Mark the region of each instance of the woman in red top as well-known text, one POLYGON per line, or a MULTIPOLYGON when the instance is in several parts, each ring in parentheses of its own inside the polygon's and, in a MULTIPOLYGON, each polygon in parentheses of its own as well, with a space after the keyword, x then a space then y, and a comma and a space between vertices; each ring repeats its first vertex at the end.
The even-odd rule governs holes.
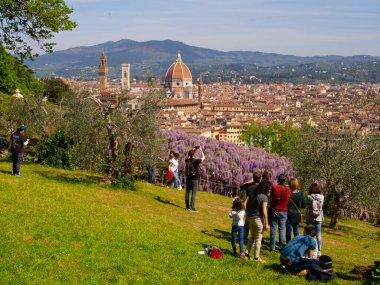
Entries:
POLYGON ((270 250, 273 251, 276 249, 276 231, 278 225, 279 231, 279 245, 280 249, 284 246, 285 236, 285 230, 287 217, 288 205, 290 197, 290 189, 284 185, 287 177, 283 174, 278 175, 278 184, 273 186, 270 196, 271 197, 270 220, 270 250))

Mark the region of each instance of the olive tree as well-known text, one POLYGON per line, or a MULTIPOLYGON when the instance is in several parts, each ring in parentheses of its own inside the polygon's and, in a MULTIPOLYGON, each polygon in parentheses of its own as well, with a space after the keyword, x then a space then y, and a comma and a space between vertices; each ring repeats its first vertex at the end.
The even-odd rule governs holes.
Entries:
POLYGON ((311 182, 318 181, 324 186, 325 202, 324 210, 331 215, 330 227, 335 229, 342 209, 350 210, 359 207, 366 208, 370 210, 376 211, 380 201, 380 154, 379 137, 368 135, 359 135, 359 131, 339 137, 330 132, 328 128, 321 130, 317 130, 305 125, 300 136, 294 143, 289 154, 295 168, 297 174, 301 179, 306 188, 311 182))

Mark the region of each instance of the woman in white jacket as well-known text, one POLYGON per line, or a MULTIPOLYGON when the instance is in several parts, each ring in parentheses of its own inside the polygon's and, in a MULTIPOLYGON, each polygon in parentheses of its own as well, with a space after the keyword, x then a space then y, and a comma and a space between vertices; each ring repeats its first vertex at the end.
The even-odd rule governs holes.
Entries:
POLYGON ((306 209, 306 223, 309 225, 314 225, 317 230, 317 243, 318 247, 317 256, 321 256, 322 244, 322 238, 321 234, 322 228, 322 224, 324 217, 323 212, 323 208, 324 196, 321 192, 320 186, 315 182, 310 185, 309 190, 309 194, 307 198, 306 209))

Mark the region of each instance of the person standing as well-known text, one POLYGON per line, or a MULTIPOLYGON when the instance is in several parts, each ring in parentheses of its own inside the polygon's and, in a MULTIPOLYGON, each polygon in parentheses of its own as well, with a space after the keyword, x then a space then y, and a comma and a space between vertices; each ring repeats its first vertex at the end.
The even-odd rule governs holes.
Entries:
POLYGON ((198 190, 199 174, 199 166, 202 161, 204 161, 205 157, 202 149, 200 146, 196 146, 196 147, 188 152, 188 157, 185 162, 186 185, 186 189, 185 198, 186 208, 192 212, 197 212, 195 206, 196 194, 198 190), (199 151, 201 154, 201 159, 194 159, 194 154, 199 151), (191 194, 191 202, 190 199, 190 192, 191 194))
POLYGON ((245 212, 243 208, 243 204, 240 198, 239 197, 235 197, 233 201, 232 210, 229 214, 230 218, 232 218, 232 226, 231 233, 232 237, 231 242, 233 251, 235 256, 239 256, 243 256, 244 252, 244 222, 245 212), (236 247, 236 238, 238 234, 239 242, 239 255, 238 254, 236 247))
POLYGON ((23 125, 22 125, 11 136, 11 148, 13 164, 13 170, 12 174, 16 176, 17 177, 21 177, 20 170, 20 166, 22 162, 23 156, 23 148, 28 144, 29 140, 30 139, 26 139, 26 135, 27 127, 23 125))
POLYGON ((260 252, 261 248, 262 238, 264 231, 269 229, 268 216, 267 212, 268 198, 272 187, 272 183, 268 180, 264 180, 260 182, 257 188, 258 194, 254 196, 252 195, 247 198, 248 202, 249 200, 250 210, 249 223, 251 235, 247 245, 245 257, 250 260, 250 256, 249 254, 254 243, 254 260, 260 262, 265 262, 260 257, 260 252))
POLYGON ((170 180, 167 182, 167 186, 171 185, 171 184, 174 179, 174 187, 178 189, 180 185, 179 177, 178 173, 179 155, 178 153, 174 153, 172 157, 171 157, 169 161, 168 172, 171 171, 173 174, 173 180, 170 180))
MULTIPOLYGON (((261 176, 259 172, 254 172, 253 175, 253 179, 250 180, 241 185, 240 188, 242 190, 242 194, 244 190, 245 192, 245 196, 246 198, 244 203, 246 211, 247 210, 249 209, 249 203, 248 199, 252 193, 251 201, 258 194, 257 192, 257 188, 261 180, 261 176)), ((247 214, 245 221, 244 230, 244 242, 247 243, 248 239, 250 225, 249 227, 249 219, 247 214)))
POLYGON ((293 229, 294 238, 299 235, 299 225, 301 221, 301 214, 300 209, 305 207, 305 200, 303 192, 299 190, 299 183, 296 178, 292 178, 289 183, 292 191, 290 200, 288 205, 288 209, 286 225, 286 240, 287 244, 291 239, 291 234, 293 229))
POLYGON ((290 198, 290 189, 284 186, 287 177, 283 174, 278 175, 278 184, 273 186, 270 195, 271 200, 270 217, 270 250, 273 251, 276 249, 276 237, 277 225, 279 230, 279 245, 280 249, 283 247, 285 239, 285 229, 287 217, 288 205, 290 198))
POLYGON ((324 200, 324 196, 321 191, 319 184, 314 182, 310 185, 309 190, 309 194, 307 198, 306 217, 306 223, 315 227, 317 231, 317 247, 316 256, 321 256, 322 244, 322 238, 321 234, 322 228, 322 223, 324 218, 323 207, 324 200))

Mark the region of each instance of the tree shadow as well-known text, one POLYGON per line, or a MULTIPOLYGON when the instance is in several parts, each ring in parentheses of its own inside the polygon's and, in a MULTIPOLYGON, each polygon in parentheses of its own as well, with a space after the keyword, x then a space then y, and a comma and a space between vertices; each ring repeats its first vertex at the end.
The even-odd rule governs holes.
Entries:
POLYGON ((178 205, 171 202, 172 201, 162 199, 160 196, 156 196, 154 199, 161 203, 177 207, 183 209, 184 209, 184 208, 178 205))
POLYGON ((34 171, 36 174, 46 179, 53 180, 60 182, 72 184, 79 184, 88 185, 95 184, 99 181, 99 177, 98 177, 94 175, 85 175, 87 174, 73 176, 72 172, 70 175, 63 173, 58 173, 46 171, 34 171))

